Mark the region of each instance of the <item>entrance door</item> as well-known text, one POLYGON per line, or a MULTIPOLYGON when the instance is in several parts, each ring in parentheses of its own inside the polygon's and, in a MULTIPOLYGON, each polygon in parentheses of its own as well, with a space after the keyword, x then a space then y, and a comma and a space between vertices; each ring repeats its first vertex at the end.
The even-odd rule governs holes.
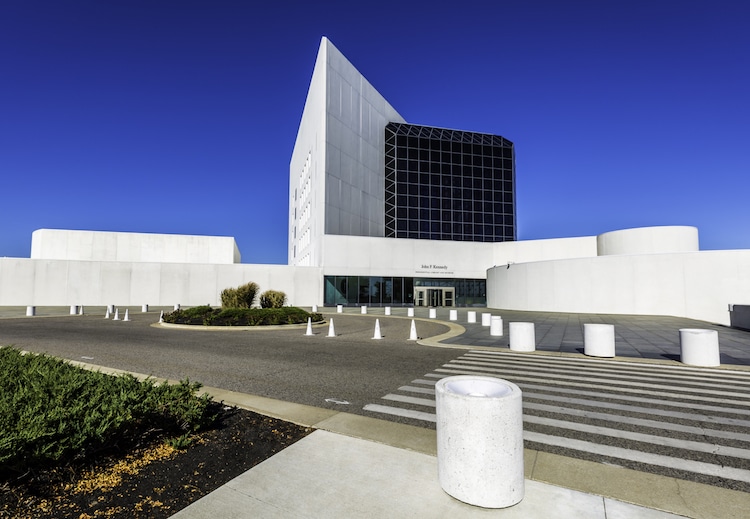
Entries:
POLYGON ((451 307, 455 306, 455 288, 451 287, 422 287, 418 288, 415 288, 415 306, 446 307, 451 307))

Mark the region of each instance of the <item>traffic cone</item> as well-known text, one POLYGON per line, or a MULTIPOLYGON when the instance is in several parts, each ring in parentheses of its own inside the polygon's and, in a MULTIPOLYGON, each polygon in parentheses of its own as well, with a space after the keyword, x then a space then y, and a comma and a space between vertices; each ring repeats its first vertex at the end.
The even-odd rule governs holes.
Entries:
POLYGON ((105 319, 109 319, 110 317, 110 312, 109 307, 108 307, 105 314, 105 319))
POLYGON ((376 319, 375 328, 373 339, 377 340, 382 339, 379 322, 379 319, 376 319))
POLYGON ((119 313, 119 309, 115 309, 115 313, 113 319, 114 320, 120 320, 119 313))
POLYGON ((412 318, 411 324, 409 340, 414 341, 418 340, 415 323, 415 322, 412 318))
POLYGON ((327 336, 330 337, 336 337, 333 320, 331 317, 329 324, 329 331, 327 336))
POLYGON ((163 309, 160 313, 159 321, 157 322, 162 323, 163 323, 163 316, 164 314, 163 309))
POLYGON ((129 311, 130 310, 126 309, 125 314, 123 321, 130 321, 129 316, 129 311))
POLYGON ((307 328, 306 331, 305 335, 307 336, 311 336, 313 335, 311 323, 311 318, 308 318, 307 328))

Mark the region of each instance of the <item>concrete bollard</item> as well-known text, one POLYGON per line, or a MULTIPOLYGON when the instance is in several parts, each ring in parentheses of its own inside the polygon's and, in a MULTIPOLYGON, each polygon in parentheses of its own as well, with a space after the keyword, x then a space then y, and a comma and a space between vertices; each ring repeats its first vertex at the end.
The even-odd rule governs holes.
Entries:
POLYGON ((490 332, 490 336, 503 336, 503 321, 501 316, 491 316, 490 332))
POLYGON ((476 315, 476 311, 468 311, 467 314, 467 322, 470 323, 475 323, 477 322, 476 315))
POLYGON ((716 330, 686 328, 679 330, 680 336, 681 362, 690 365, 708 367, 720 366, 720 356, 718 334, 716 330))
POLYGON ((524 498, 524 468, 522 394, 517 385, 502 379, 486 376, 460 375, 441 379, 435 384, 438 475, 441 486, 446 493, 465 503, 486 508, 505 508, 516 504, 524 498))
POLYGON ((329 329, 327 337, 336 337, 333 319, 331 318, 329 322, 329 329))
POLYGON ((414 309, 415 308, 411 307, 407 309, 407 316, 410 317, 414 317, 415 313, 414 309))
POLYGON ((386 306, 384 310, 384 314, 387 316, 390 316, 391 314, 391 308, 390 306, 386 306))
POLYGON ((606 324, 596 324, 588 323, 584 325, 584 354, 589 356, 602 357, 615 357, 615 342, 614 325, 606 324))
POLYGON ((509 325, 509 346, 511 351, 527 352, 531 352, 535 351, 535 330, 533 322, 511 322, 509 325))
POLYGON ((27 306, 26 309, 26 315, 27 317, 36 315, 36 307, 34 306, 27 306))
POLYGON ((343 305, 337 305, 337 313, 343 313, 343 305))
POLYGON ((78 306, 76 305, 70 305, 69 314, 72 315, 77 315, 78 311, 78 306))
POLYGON ((371 338, 378 340, 382 339, 381 331, 380 328, 379 319, 376 319, 375 325, 374 336, 371 338))
POLYGON ((311 311, 314 313, 318 312, 318 305, 312 305, 311 311))
POLYGON ((362 305, 361 308, 361 314, 367 314, 367 306, 362 305))
POLYGON ((437 315, 437 312, 435 308, 430 308, 429 311, 429 318, 432 319, 436 319, 437 315))
POLYGON ((180 304, 175 304, 173 308, 174 311, 180 310, 181 306, 180 304))
POLYGON ((412 319, 410 329, 409 341, 414 341, 418 340, 418 338, 414 319, 412 319))
POLYGON ((452 321, 457 321, 458 319, 458 311, 456 310, 450 310, 449 313, 449 320, 452 321))
POLYGON ((481 322, 482 326, 490 326, 491 324, 491 313, 482 313, 481 316, 481 322))
POLYGON ((147 304, 143 304, 141 308, 141 312, 143 313, 147 313, 149 310, 149 305, 147 304))

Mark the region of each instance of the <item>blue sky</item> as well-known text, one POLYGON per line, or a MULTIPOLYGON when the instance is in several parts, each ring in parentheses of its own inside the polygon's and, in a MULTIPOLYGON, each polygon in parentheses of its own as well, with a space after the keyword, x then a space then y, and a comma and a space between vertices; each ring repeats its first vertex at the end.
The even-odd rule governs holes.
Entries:
POLYGON ((532 239, 592 235, 623 228, 654 225, 697 225, 703 249, 750 248, 750 3, 735 1, 596 1, 452 2, 450 7, 431 1, 361 3, 349 1, 283 2, 160 0, 4 0, 0 7, 0 256, 29 257, 32 231, 39 228, 76 229, 234 236, 245 263, 286 263, 288 166, 321 35, 327 36, 389 102, 411 123, 499 134, 516 143, 518 239, 532 239))

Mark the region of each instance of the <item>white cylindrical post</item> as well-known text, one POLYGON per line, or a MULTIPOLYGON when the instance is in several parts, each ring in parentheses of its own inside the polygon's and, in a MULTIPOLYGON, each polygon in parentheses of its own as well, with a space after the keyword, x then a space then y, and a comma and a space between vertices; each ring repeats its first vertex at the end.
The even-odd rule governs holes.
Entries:
POLYGON ((435 319, 437 316, 437 312, 435 308, 430 308, 429 311, 429 318, 431 319, 435 319))
POLYGON ((407 316, 410 317, 414 317, 414 309, 415 308, 411 307, 407 309, 407 316))
POLYGON ((511 351, 527 352, 531 352, 535 351, 535 330, 533 322, 511 322, 509 325, 509 346, 511 351))
POLYGON ((108 305, 107 308, 107 312, 110 314, 114 313, 115 309, 115 305, 108 305))
POLYGON ((514 383, 494 377, 466 375, 442 378, 435 384, 438 476, 441 486, 446 493, 465 503, 486 508, 505 508, 519 503, 524 497, 523 427, 522 392, 514 383))
POLYGON ((452 321, 457 321, 458 319, 458 311, 453 309, 449 311, 449 320, 452 321))
POLYGON ((467 322, 470 323, 475 323, 477 322, 476 315, 476 311, 468 311, 467 314, 467 322))
POLYGON ((143 304, 142 307, 141 311, 144 313, 147 313, 149 310, 149 305, 147 304, 143 304))
POLYGON ((363 305, 361 307, 361 314, 367 314, 367 306, 363 305))
POLYGON ((708 367, 720 365, 720 357, 718 335, 717 330, 699 329, 686 329, 679 329, 680 336, 681 362, 685 364, 708 367))
POLYGON ((173 308, 174 310, 175 311, 180 310, 181 307, 180 304, 175 304, 173 308))
POLYGON ((337 313, 343 313, 343 305, 337 305, 337 313))
POLYGON ((501 316, 491 316, 490 333, 491 336, 503 336, 503 321, 501 316))
POLYGON ((598 324, 586 323, 584 326, 584 354, 589 356, 602 357, 615 357, 615 340, 614 325, 606 324, 598 324))
POLYGON ((70 305, 69 315, 77 315, 78 311, 78 306, 76 305, 70 305))
POLYGON ((312 305, 311 311, 314 313, 318 312, 318 306, 316 305, 312 305))
POLYGON ((491 313, 482 313, 481 316, 481 322, 482 326, 490 326, 491 324, 491 313))
POLYGON ((384 314, 387 316, 390 316, 391 314, 391 308, 390 306, 386 306, 384 310, 384 314))
POLYGON ((27 306, 26 309, 26 316, 35 316, 36 310, 35 306, 27 306))

